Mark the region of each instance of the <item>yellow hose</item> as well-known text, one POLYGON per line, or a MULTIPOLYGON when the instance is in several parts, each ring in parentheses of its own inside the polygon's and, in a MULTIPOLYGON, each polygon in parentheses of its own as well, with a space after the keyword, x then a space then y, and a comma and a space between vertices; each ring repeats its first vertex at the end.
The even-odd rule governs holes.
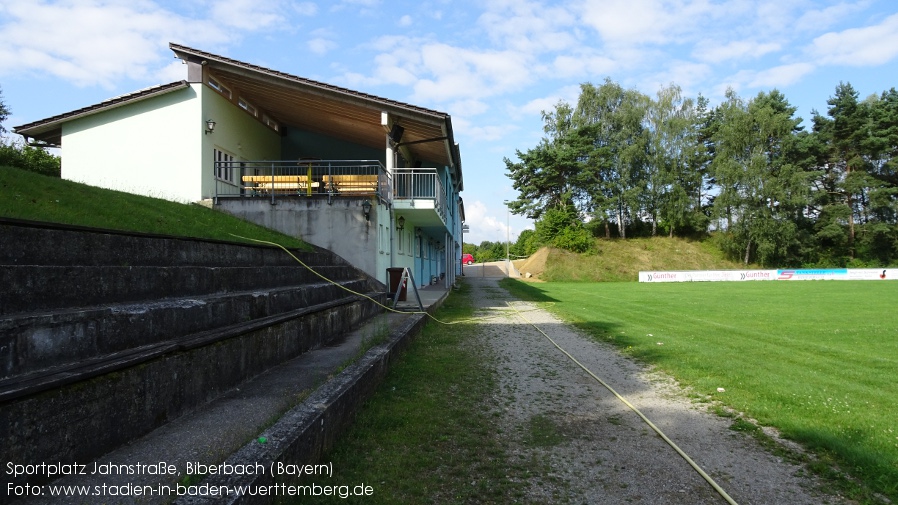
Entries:
POLYGON ((326 277, 307 265, 292 253, 285 247, 278 243, 250 238, 232 234, 229 235, 245 240, 275 246, 283 250, 297 262, 315 275, 327 282, 336 286, 350 293, 364 298, 370 301, 388 311, 396 313, 407 314, 423 314, 427 316, 438 323, 446 325, 457 324, 468 321, 464 320, 451 322, 440 321, 427 311, 400 311, 386 305, 382 304, 373 298, 364 294, 355 291, 326 277))
POLYGON ((653 423, 640 411, 625 398, 618 393, 608 384, 596 375, 564 349, 542 330, 524 316, 515 306, 508 302, 506 302, 524 321, 531 325, 563 353, 632 410, 648 425, 690 465, 694 469, 731 505, 738 505, 706 472, 705 472, 681 449, 671 440, 653 423))
MULTIPOLYGON (((505 303, 516 312, 518 316, 537 330, 557 348, 631 409, 700 474, 730 505, 738 505, 725 491, 682 450, 671 440, 653 423, 633 405, 610 386, 586 367, 559 345, 541 329, 529 320, 510 302, 505 303)), ((249 238, 232 234, 232 236, 246 240, 275 246, 283 250, 301 265, 320 278, 350 293, 367 299, 386 310, 397 313, 410 314, 424 314, 440 324, 448 325, 471 321, 467 320, 448 322, 441 321, 426 311, 422 312, 418 311, 414 312, 399 311, 387 306, 368 296, 350 289, 322 275, 304 263, 286 248, 278 243, 249 238)))

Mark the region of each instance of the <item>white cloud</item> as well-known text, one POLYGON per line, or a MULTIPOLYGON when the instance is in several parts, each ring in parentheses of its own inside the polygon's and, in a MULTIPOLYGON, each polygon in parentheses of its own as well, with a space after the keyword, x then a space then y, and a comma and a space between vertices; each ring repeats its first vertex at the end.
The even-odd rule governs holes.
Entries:
MULTIPOLYGON (((54 2, 45 0, 27 2, 4 2, 0 9, 3 14, 0 30, 0 74, 47 74, 67 80, 80 87, 98 85, 111 89, 122 79, 142 80, 173 75, 168 42, 217 47, 235 40, 249 32, 263 30, 270 31, 286 25, 286 19, 281 13, 289 10, 287 1, 260 2, 256 0, 229 0, 198 4, 209 8, 200 17, 192 18, 164 7, 151 0, 73 0, 54 2)), ((311 4, 296 4, 297 12, 313 13, 311 4)), ((186 9, 192 16, 197 12, 186 9)))
POLYGON ((163 83, 172 82, 185 79, 187 76, 187 72, 185 64, 182 60, 179 59, 170 63, 157 72, 156 71, 157 82, 163 83))
POLYGON ((302 16, 306 16, 310 17, 316 15, 318 12, 318 7, 316 3, 310 2, 300 2, 293 4, 293 8, 296 13, 302 16))
POLYGON ((572 48, 578 45, 576 33, 572 28, 576 23, 576 17, 567 9, 538 3, 519 0, 494 0, 484 4, 486 11, 478 19, 477 24, 495 45, 510 50, 533 53, 553 52, 572 48))
POLYGON ((815 70, 815 66, 809 63, 796 63, 792 64, 782 65, 757 72, 747 83, 749 87, 764 88, 780 88, 794 84, 810 73, 815 70))
POLYGON ((421 48, 420 58, 422 67, 420 76, 424 76, 415 85, 414 99, 425 101, 442 101, 473 97, 483 98, 518 89, 532 82, 536 77, 533 62, 527 54, 510 51, 495 51, 483 52, 441 44, 431 44, 421 48))
POLYGON ((865 27, 848 29, 840 32, 831 32, 814 39, 810 51, 820 63, 854 66, 874 66, 886 63, 898 56, 898 14, 894 14, 884 19, 880 24, 865 27))
POLYGON ((491 215, 487 205, 480 201, 465 201, 465 222, 469 225, 471 232, 465 235, 465 242, 477 245, 486 240, 504 242, 511 231, 516 231, 510 240, 515 241, 520 231, 511 230, 506 223, 506 216, 497 217, 491 215))
POLYGON ((580 85, 568 85, 556 91, 551 95, 534 99, 529 101, 516 110, 519 113, 540 117, 543 111, 550 112, 554 111, 559 101, 563 101, 574 106, 579 98, 580 90, 580 85))
POLYGON ((863 3, 841 3, 821 9, 813 9, 803 12, 794 24, 795 29, 801 31, 821 31, 843 20, 849 15, 853 13, 862 7, 863 3))
POLYGON ((187 39, 188 35, 218 44, 226 38, 207 23, 191 21, 159 8, 154 3, 116 4, 103 5, 98 2, 87 1, 52 4, 41 1, 10 3, 4 7, 6 21, 0 28, 0 40, 5 41, 0 48, 0 74, 17 73, 48 73, 68 80, 79 86, 96 85, 112 87, 114 81, 124 78, 139 79, 146 76, 161 65, 166 64, 167 42, 187 39))
POLYGON ((718 63, 729 60, 734 60, 747 58, 751 59, 758 58, 767 54, 781 50, 781 44, 773 42, 763 43, 752 40, 740 40, 724 43, 716 40, 712 41, 701 42, 697 45, 693 53, 695 57, 702 61, 714 63, 718 63))
POLYGON ((648 82, 649 87, 653 89, 658 89, 671 83, 676 83, 682 88, 700 87, 704 83, 714 74, 714 68, 704 63, 698 63, 681 60, 673 60, 660 72, 654 74, 648 82))
POLYGON ((464 99, 452 103, 449 109, 455 111, 452 115, 476 116, 484 113, 490 109, 489 105, 485 102, 481 100, 471 99, 464 99))
POLYGON ((285 10, 284 2, 273 0, 262 1, 254 0, 217 0, 211 4, 212 19, 216 22, 228 27, 246 30, 255 30, 267 28, 284 23, 285 19, 281 13, 285 10))
POLYGON ((323 55, 339 46, 337 43, 329 39, 321 37, 317 37, 309 40, 307 43, 309 50, 313 53, 319 55, 323 55))
POLYGON ((556 77, 574 77, 587 78, 595 76, 605 76, 609 75, 621 67, 620 63, 614 59, 600 54, 580 54, 573 53, 569 54, 563 54, 556 56, 552 64, 553 75, 556 77))
POLYGON ((412 25, 413 24, 413 20, 411 16, 406 14, 401 17, 398 22, 398 25, 402 27, 407 27, 412 25))
MULTIPOLYGON (((707 0, 583 0, 579 6, 585 24, 595 29, 606 43, 612 46, 628 45, 660 44, 677 41, 683 36, 693 33, 720 13, 720 9, 707 0)), ((734 6, 727 6, 731 11, 734 6)))
POLYGON ((462 141, 466 145, 481 142, 495 142, 507 137, 517 129, 509 125, 487 125, 471 119, 463 115, 453 115, 453 128, 456 132, 456 140, 462 141))

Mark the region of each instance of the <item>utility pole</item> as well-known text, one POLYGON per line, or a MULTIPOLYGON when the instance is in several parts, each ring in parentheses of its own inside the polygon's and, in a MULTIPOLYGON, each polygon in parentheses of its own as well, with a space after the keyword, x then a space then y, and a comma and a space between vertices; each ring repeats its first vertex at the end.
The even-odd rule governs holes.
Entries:
POLYGON ((508 209, 507 210, 506 243, 506 272, 508 277, 511 277, 510 272, 510 252, 509 254, 510 246, 510 213, 508 209))

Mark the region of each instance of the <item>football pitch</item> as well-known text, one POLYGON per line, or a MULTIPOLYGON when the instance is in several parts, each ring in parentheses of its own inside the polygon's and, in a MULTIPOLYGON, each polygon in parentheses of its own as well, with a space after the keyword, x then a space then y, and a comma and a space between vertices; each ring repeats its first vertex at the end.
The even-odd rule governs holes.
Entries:
POLYGON ((824 462, 835 462, 844 471, 863 482, 865 488, 896 499, 898 491, 898 281, 709 282, 705 283, 527 283, 507 280, 502 284, 522 299, 543 302, 548 309, 587 332, 592 338, 613 344, 623 352, 672 375, 700 401, 711 399, 763 425, 777 428, 783 436, 810 448, 824 462))

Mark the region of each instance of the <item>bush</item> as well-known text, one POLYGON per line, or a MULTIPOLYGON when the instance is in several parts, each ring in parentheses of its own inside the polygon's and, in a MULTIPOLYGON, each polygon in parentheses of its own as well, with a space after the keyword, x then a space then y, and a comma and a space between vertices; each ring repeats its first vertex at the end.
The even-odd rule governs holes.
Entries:
POLYGON ((559 248, 578 253, 588 252, 593 244, 594 240, 590 232, 582 226, 576 227, 572 226, 564 229, 557 235, 553 241, 553 245, 559 248))
POLYGON ((0 142, 0 166, 5 166, 17 168, 49 176, 57 177, 61 177, 61 161, 59 157, 54 155, 39 147, 33 147, 26 144, 21 144, 0 142))

